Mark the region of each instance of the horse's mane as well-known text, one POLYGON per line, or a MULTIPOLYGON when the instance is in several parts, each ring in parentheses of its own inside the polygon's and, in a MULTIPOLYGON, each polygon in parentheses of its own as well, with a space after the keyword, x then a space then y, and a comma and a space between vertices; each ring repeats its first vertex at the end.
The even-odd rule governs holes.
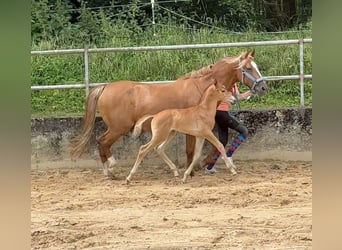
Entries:
POLYGON ((240 68, 246 65, 247 61, 247 59, 249 60, 253 60, 255 59, 251 56, 248 56, 248 58, 241 60, 243 54, 242 54, 238 56, 228 57, 223 58, 222 61, 223 61, 230 64, 233 63, 237 63, 237 68, 240 68))
POLYGON ((196 71, 192 71, 192 72, 186 74, 180 78, 178 78, 184 80, 192 78, 197 78, 207 75, 212 72, 213 63, 209 65, 204 67, 196 71))
POLYGON ((240 56, 228 56, 221 59, 221 61, 222 61, 229 64, 235 63, 240 60, 240 56))
MULTIPOLYGON (((237 63, 237 68, 241 68, 242 67, 246 64, 247 60, 241 60, 241 58, 243 54, 242 54, 238 56, 229 56, 225 57, 214 64, 211 64, 200 69, 199 70, 190 72, 186 74, 179 78, 179 79, 184 80, 192 78, 198 78, 209 74, 212 73, 212 69, 214 65, 220 62, 222 62, 230 64, 237 63)), ((250 56, 247 58, 253 60, 253 58, 254 57, 250 56)))

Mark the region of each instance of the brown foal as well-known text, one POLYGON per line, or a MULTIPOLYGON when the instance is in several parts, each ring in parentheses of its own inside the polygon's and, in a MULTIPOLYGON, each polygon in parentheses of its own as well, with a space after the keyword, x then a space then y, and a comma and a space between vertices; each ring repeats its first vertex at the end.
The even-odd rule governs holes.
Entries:
POLYGON ((184 173, 183 182, 186 182, 187 177, 189 176, 194 166, 198 161, 202 151, 204 140, 206 139, 211 143, 219 150, 226 165, 233 175, 236 175, 235 167, 229 160, 226 155, 224 147, 215 136, 212 131, 215 124, 215 115, 218 102, 230 99, 228 93, 223 86, 221 90, 212 85, 207 89, 198 105, 192 107, 180 109, 167 109, 153 115, 147 115, 138 120, 134 128, 133 135, 135 137, 139 136, 141 132, 143 123, 152 118, 151 123, 152 139, 146 144, 141 146, 135 163, 126 179, 127 184, 131 181, 132 177, 140 164, 149 151, 154 148, 161 157, 168 165, 174 173, 174 176, 179 176, 178 171, 175 165, 167 156, 164 151, 166 144, 172 139, 176 132, 180 132, 186 134, 196 137, 196 143, 194 155, 192 162, 184 173))

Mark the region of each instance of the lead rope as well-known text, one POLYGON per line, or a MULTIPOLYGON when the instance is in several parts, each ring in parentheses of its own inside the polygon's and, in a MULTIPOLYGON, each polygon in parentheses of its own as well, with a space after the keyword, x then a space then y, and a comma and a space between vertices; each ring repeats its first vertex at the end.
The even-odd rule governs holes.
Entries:
MULTIPOLYGON (((241 109, 240 102, 238 98, 238 96, 236 92, 233 92, 233 96, 235 97, 236 101, 237 112, 238 111, 242 110, 241 109)), ((244 84, 244 74, 242 68, 241 69, 241 83, 244 84)), ((240 57, 239 64, 241 63, 241 59, 240 57)))
POLYGON ((235 97, 236 101, 237 112, 238 110, 239 112, 241 108, 239 98, 238 100, 238 96, 236 92, 233 92, 233 96, 235 97))

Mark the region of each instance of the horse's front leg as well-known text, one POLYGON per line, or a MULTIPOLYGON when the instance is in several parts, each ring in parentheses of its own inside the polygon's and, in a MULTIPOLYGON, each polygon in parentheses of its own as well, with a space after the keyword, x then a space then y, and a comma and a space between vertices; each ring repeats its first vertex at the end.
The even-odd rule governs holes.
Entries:
MULTIPOLYGON (((189 167, 192 162, 194 155, 195 148, 196 142, 196 137, 191 135, 186 134, 186 148, 187 162, 187 166, 185 167, 189 167)), ((191 172, 191 176, 193 176, 193 172, 191 172)))
POLYGON ((235 165, 234 164, 233 165, 231 160, 229 160, 226 154, 224 146, 222 144, 215 136, 210 130, 205 137, 208 141, 214 145, 221 154, 223 159, 225 163, 227 168, 230 169, 231 173, 234 175, 238 174, 237 173, 235 169, 235 165))
POLYGON ((194 153, 193 160, 185 172, 183 178, 183 183, 185 183, 188 176, 191 175, 193 168, 198 162, 199 158, 200 158, 204 142, 204 138, 197 137, 193 137, 195 138, 195 149, 194 153))
POLYGON ((196 142, 196 137, 191 135, 186 134, 186 147, 187 163, 187 168, 190 165, 193 159, 194 153, 196 142))

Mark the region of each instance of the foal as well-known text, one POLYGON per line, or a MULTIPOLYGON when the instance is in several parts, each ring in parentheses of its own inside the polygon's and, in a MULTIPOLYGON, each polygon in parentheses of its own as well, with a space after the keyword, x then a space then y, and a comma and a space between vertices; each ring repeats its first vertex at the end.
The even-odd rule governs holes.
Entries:
POLYGON ((173 137, 178 132, 188 134, 196 137, 196 143, 194 156, 192 161, 188 168, 184 173, 183 182, 186 182, 187 177, 189 176, 194 166, 198 161, 201 154, 204 141, 206 139, 214 145, 219 150, 226 165, 233 175, 236 175, 235 167, 229 160, 226 155, 224 147, 215 136, 212 131, 215 124, 215 116, 217 104, 219 101, 228 100, 230 97, 224 86, 222 90, 216 89, 216 85, 211 85, 204 94, 198 106, 180 109, 167 109, 153 115, 147 115, 138 120, 134 128, 133 137, 139 136, 141 132, 143 123, 152 118, 151 124, 152 138, 147 144, 141 146, 135 163, 126 180, 128 184, 143 159, 153 147, 161 157, 174 172, 174 176, 179 176, 178 171, 175 165, 167 156, 164 151, 165 146, 173 137))

